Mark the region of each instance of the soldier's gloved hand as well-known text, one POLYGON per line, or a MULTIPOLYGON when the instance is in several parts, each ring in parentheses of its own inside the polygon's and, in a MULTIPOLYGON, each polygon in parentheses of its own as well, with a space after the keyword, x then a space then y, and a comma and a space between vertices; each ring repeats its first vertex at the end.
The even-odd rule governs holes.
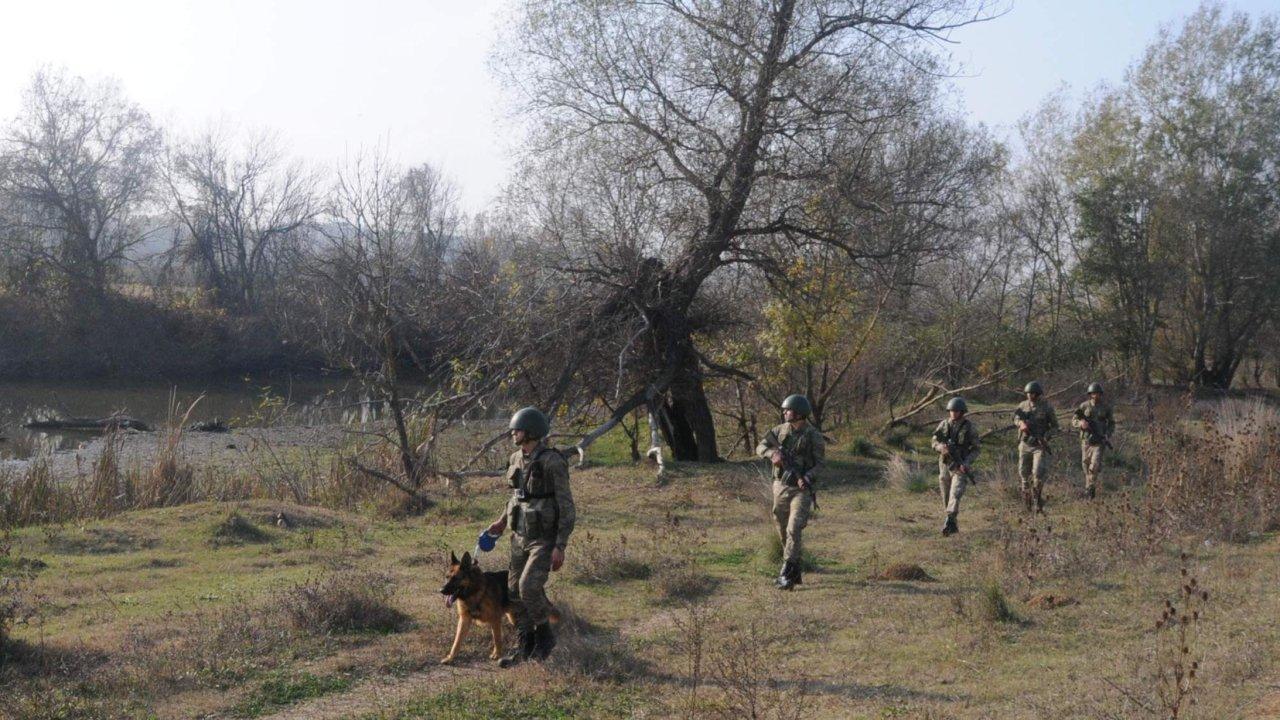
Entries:
POLYGON ((558 547, 553 549, 551 556, 551 571, 559 571, 563 565, 564 561, 564 550, 558 547))
POLYGON ((1025 432, 1029 432, 1029 426, 1027 422, 1019 420, 1018 423, 1018 427, 1020 431, 1025 432))
POLYGON ((771 455, 771 461, 774 466, 778 467, 782 467, 784 463, 784 456, 781 449, 775 449, 771 455))
POLYGON ((487 532, 495 536, 501 536, 505 530, 507 523, 506 516, 493 523, 487 528, 487 532))

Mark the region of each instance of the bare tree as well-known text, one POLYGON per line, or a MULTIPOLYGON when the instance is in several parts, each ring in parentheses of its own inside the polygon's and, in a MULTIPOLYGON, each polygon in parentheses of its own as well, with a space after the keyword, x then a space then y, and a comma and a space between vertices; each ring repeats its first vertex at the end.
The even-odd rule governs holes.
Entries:
POLYGON ((126 259, 128 250, 146 238, 136 218, 151 193, 161 135, 146 112, 125 98, 118 85, 108 82, 93 84, 61 71, 38 71, 25 93, 19 115, 4 136, 2 153, 6 170, 0 177, 0 191, 24 210, 15 219, 30 241, 28 247, 58 273, 64 297, 77 308, 88 311, 100 307, 113 273, 126 259))
POLYGON ((288 162, 273 135, 261 134, 248 138, 240 149, 234 149, 226 131, 215 128, 172 149, 164 169, 170 211, 184 228, 178 247, 202 283, 207 287, 216 306, 237 314, 260 312, 259 295, 276 283, 282 261, 306 233, 308 225, 320 209, 316 191, 318 175, 298 162, 288 162))
MULTIPOLYGON (((649 237, 633 240, 634 253, 594 312, 594 317, 639 314, 644 331, 645 378, 615 410, 611 423, 663 392, 667 437, 677 459, 718 460, 714 421, 704 388, 705 373, 715 370, 696 346, 695 308, 704 284, 720 268, 732 263, 766 263, 769 240, 783 235, 796 243, 829 243, 854 257, 889 256, 903 249, 892 244, 866 248, 858 240, 849 211, 883 213, 911 209, 928 221, 918 198, 863 194, 859 161, 869 149, 886 147, 880 138, 910 124, 932 95, 932 80, 942 70, 935 56, 921 49, 919 40, 942 38, 951 29, 982 18, 985 4, 946 0, 692 2, 600 3, 533 0, 524 4, 505 65, 543 123, 545 145, 561 165, 568 156, 592 156, 619 177, 631 177, 663 207, 663 236, 670 239, 663 253, 649 237)), ((880 236, 900 244, 914 239, 908 232, 880 236)))

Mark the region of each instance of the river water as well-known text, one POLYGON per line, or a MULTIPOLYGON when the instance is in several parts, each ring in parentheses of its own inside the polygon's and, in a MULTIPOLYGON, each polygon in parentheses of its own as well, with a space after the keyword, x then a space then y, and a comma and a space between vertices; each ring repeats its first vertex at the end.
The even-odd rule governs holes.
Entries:
POLYGON ((142 421, 153 427, 162 425, 174 416, 180 419, 190 406, 191 410, 186 424, 219 419, 236 426, 261 426, 281 423, 310 424, 365 420, 376 415, 376 408, 353 380, 342 378, 310 378, 275 377, 180 381, 176 382, 0 382, 0 459, 26 458, 45 451, 71 450, 101 433, 96 432, 27 430, 22 427, 29 419, 53 417, 102 418, 119 412, 142 421))

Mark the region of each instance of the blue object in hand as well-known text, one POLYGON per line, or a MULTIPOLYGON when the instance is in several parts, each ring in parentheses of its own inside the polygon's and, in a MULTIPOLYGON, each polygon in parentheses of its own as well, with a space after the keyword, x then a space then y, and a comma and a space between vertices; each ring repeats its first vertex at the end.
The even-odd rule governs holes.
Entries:
POLYGON ((479 535, 477 542, 477 548, 484 552, 489 552, 495 548, 498 537, 490 533, 486 530, 479 535))

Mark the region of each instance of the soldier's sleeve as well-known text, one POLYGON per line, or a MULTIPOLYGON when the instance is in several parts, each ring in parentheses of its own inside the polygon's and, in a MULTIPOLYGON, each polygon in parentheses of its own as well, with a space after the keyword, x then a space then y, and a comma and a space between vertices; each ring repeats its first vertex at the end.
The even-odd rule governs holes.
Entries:
POLYGON ((813 465, 809 470, 807 474, 811 481, 817 482, 819 472, 823 467, 825 459, 825 440, 821 432, 815 429, 812 434, 812 441, 811 452, 813 465))
POLYGON ((970 421, 968 425, 968 452, 965 461, 966 465, 970 464, 980 455, 981 445, 980 434, 976 426, 970 421))
POLYGON ((555 542, 556 547, 564 549, 574 528, 576 520, 576 508, 572 494, 567 463, 564 458, 557 453, 551 453, 552 457, 545 464, 545 469, 554 481, 555 500, 558 510, 558 530, 555 542))
POLYGON ((1076 420, 1086 419, 1085 408, 1085 404, 1082 404, 1076 408, 1073 415, 1076 420))
POLYGON ((932 436, 932 440, 931 447, 940 454, 946 452, 945 431, 946 422, 944 419, 936 428, 932 436))
POLYGON ((1056 412, 1052 405, 1047 405, 1048 428, 1046 434, 1047 435, 1051 434, 1055 430, 1059 429, 1059 425, 1056 412))
POLYGON ((780 443, 774 429, 770 429, 761 440, 756 449, 757 455, 762 458, 767 458, 775 448, 780 447, 780 443))

